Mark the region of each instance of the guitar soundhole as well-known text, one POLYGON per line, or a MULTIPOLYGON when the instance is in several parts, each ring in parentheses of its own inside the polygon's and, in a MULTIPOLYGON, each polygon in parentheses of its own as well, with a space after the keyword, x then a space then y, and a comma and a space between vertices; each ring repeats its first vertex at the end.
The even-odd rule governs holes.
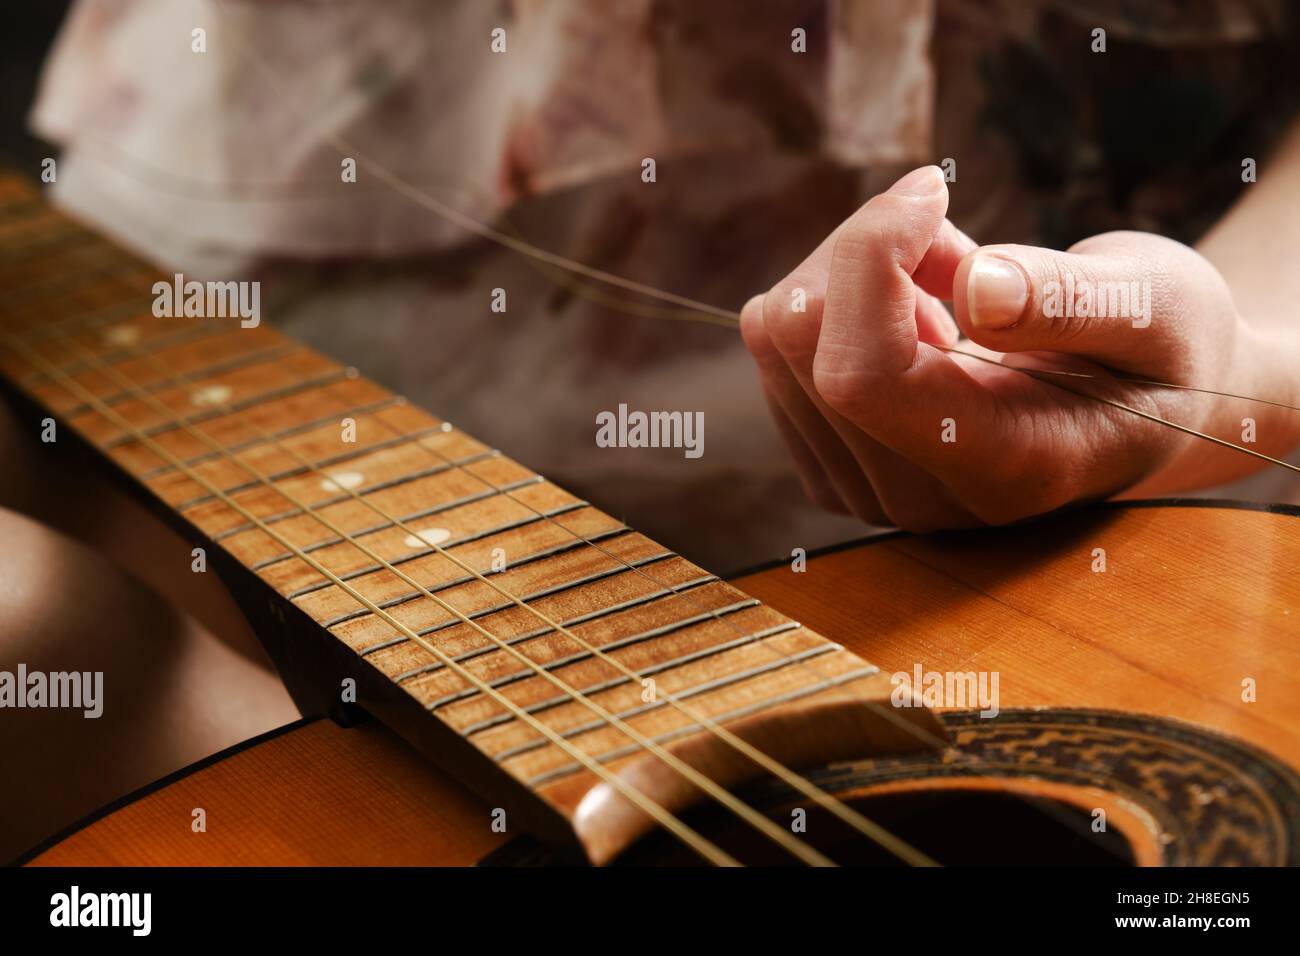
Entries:
MULTIPOLYGON (((1091 815, 1069 804, 1005 793, 958 788, 949 790, 869 796, 849 801, 852 807, 916 849, 944 865, 982 864, 1009 865, 1134 865, 1131 844, 1116 830, 1093 832, 1091 815)), ((806 831, 799 836, 842 865, 899 864, 898 858, 826 812, 813 807, 806 814, 806 831)), ((778 846, 715 813, 697 813, 693 822, 707 835, 748 865, 778 865, 792 861, 778 846)), ((692 864, 699 861, 665 835, 655 835, 632 849, 619 862, 623 864, 692 864)), ((771 814, 772 818, 788 826, 797 807, 790 804, 771 814)))
MULTIPOLYGON (((1259 748, 1185 723, 1150 716, 1081 709, 1007 709, 989 720, 974 711, 944 713, 951 743, 949 750, 861 760, 803 771, 809 780, 940 863, 1035 863, 1281 866, 1300 862, 1300 774, 1259 748)), ((787 828, 795 822, 791 811, 807 807, 806 832, 797 835, 840 863, 890 863, 898 860, 783 784, 771 780, 744 787, 737 795, 787 828)), ((790 862, 778 847, 716 811, 703 807, 685 816, 702 832, 723 842, 743 863, 790 862)), ((693 862, 697 859, 665 834, 652 834, 625 854, 619 863, 693 862)), ((485 860, 484 864, 576 862, 572 856, 517 839, 485 860)))

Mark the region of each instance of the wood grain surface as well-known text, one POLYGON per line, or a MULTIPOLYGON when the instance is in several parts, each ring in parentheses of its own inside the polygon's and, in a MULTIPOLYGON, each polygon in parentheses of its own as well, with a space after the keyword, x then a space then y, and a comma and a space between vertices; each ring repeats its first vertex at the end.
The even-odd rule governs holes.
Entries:
MULTIPOLYGON (((740 579, 745 588, 894 670, 1000 670, 1000 707, 1088 707, 1182 719, 1256 744, 1295 767, 1300 765, 1300 587, 1293 572, 1300 563, 1300 516, 1229 507, 1125 507, 1096 509, 1020 527, 932 537, 893 536, 810 560, 804 574, 784 566, 740 579), (1092 571, 1096 547, 1107 549, 1107 571, 1092 571), (1242 679, 1256 681, 1256 702, 1242 700, 1242 679)), ((466 864, 500 842, 488 826, 491 809, 434 772, 379 727, 344 730, 322 722, 238 754, 184 781, 179 795, 160 790, 92 825, 40 856, 37 863, 368 863, 378 858, 432 864, 466 864), (196 804, 221 808, 207 835, 189 835, 189 809, 196 804)), ((1107 798, 1090 791, 1077 796, 1088 806, 1107 805, 1107 798)), ((1139 845, 1136 856, 1146 863, 1156 858, 1153 846, 1139 845)), ((1056 785, 1036 788, 1070 801, 1056 785)), ((993 777, 978 786, 1000 788, 1008 784, 993 777)))

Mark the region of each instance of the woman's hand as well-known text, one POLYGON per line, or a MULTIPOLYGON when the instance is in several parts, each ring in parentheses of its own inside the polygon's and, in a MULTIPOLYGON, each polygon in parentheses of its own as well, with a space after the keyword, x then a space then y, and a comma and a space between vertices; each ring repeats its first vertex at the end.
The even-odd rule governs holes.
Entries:
MULTIPOLYGON (((1260 407, 1194 392, 1120 382, 1112 374, 1248 393, 1267 386, 1253 372, 1268 344, 1239 318, 1228 286, 1208 260, 1186 246, 1154 235, 1124 232, 1096 236, 1063 253, 1027 246, 977 246, 944 219, 949 197, 939 168, 916 169, 861 208, 770 293, 752 298, 742 312, 742 333, 758 365, 766 396, 811 497, 829 510, 853 513, 866 522, 922 530, 1004 523, 1131 489, 1165 492, 1207 477, 1197 457, 1236 454, 1078 393, 1093 393, 1198 430, 1212 429, 1259 412, 1260 407), (962 342, 961 349, 1002 354, 1006 365, 1081 371, 1103 377, 1044 380, 935 348, 957 343, 957 330, 940 300, 953 300, 957 326, 983 350, 962 342)), ((1253 447, 1283 453, 1295 436, 1276 434, 1253 447)), ((1241 443, 1239 429, 1220 437, 1241 443)))

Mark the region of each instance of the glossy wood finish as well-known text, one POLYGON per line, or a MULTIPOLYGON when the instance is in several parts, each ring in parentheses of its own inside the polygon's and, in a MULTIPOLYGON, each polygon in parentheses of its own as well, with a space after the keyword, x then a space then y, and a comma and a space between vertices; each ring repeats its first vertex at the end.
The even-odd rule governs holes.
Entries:
POLYGON ((1256 743, 1295 767, 1300 765, 1300 516, 1246 507, 1105 507, 990 533, 901 536, 819 558, 803 576, 781 568, 735 582, 892 671, 912 672, 917 663, 932 671, 999 671, 1001 707, 1100 707, 1181 719, 1256 743), (1095 574, 1093 550, 1105 550, 1107 571, 1095 574), (1254 681, 1256 701, 1243 701, 1243 681, 1254 681))
POLYGON ((490 808, 376 722, 345 729, 327 720, 317 720, 238 751, 135 800, 53 846, 32 862, 37 866, 372 865, 472 865, 513 835, 493 831, 490 808), (205 832, 194 832, 195 808, 205 811, 205 832))

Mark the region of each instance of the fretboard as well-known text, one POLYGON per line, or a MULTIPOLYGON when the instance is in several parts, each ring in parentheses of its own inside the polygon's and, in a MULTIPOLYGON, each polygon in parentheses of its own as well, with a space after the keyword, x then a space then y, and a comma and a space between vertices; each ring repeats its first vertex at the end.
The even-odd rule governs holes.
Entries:
MULTIPOLYGON (((710 732, 706 723, 741 729, 827 707, 888 708, 892 686, 886 674, 513 460, 335 361, 260 324, 246 329, 237 318, 155 317, 153 286, 165 276, 50 208, 36 190, 13 177, 0 179, 0 372, 33 407, 100 453, 204 546, 272 595, 276 619, 310 620, 318 645, 271 644, 281 672, 301 668, 333 696, 355 676, 360 705, 377 712, 430 754, 460 767, 471 753, 487 768, 470 779, 513 800, 526 791, 566 822, 600 778, 573 750, 617 776, 652 756, 641 743, 592 709, 591 701, 658 745, 676 752, 710 732), (300 666, 313 653, 328 666, 300 666)), ((891 747, 920 746, 899 730, 891 747)), ((883 721, 877 743, 894 733, 883 721)))

